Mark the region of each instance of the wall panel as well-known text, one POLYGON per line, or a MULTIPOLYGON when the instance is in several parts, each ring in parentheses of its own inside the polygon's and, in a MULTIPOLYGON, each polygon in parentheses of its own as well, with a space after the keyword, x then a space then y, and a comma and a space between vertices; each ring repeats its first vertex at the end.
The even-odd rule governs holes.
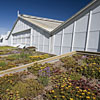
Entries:
POLYGON ((30 28, 31 27, 27 24, 25 23, 27 22, 25 22, 20 19, 19 19, 16 24, 12 32, 12 33, 16 33, 17 32, 26 30, 30 28))
POLYGON ((76 33, 75 31, 75 35, 73 47, 84 48, 85 46, 86 33, 76 33))
POLYGON ((89 49, 89 48, 96 49, 98 49, 98 47, 100 39, 100 32, 98 31, 96 32, 90 32, 88 43, 88 51, 89 49))
POLYGON ((21 45, 19 44, 23 45, 30 46, 30 30, 26 30, 28 31, 25 31, 13 34, 13 45, 21 45))
POLYGON ((90 31, 93 31, 100 30, 100 13, 95 13, 97 14, 93 14, 92 17, 91 22, 91 26, 90 31))
POLYGON ((64 32, 67 33, 72 33, 73 31, 73 23, 71 24, 64 29, 64 32))
POLYGON ((66 46, 62 46, 62 54, 64 54, 70 52, 70 50, 71 48, 66 46))
POLYGON ((88 15, 86 15, 82 17, 76 21, 76 27, 75 32, 86 32, 87 30, 88 19, 88 15))
POLYGON ((63 44, 63 46, 66 46, 71 47, 72 37, 72 33, 64 33, 63 44))
POLYGON ((54 49, 53 53, 57 55, 60 55, 61 53, 61 48, 62 36, 63 31, 60 31, 59 33, 55 35, 54 48, 54 49))
POLYGON ((100 5, 96 7, 93 11, 93 13, 96 13, 100 12, 100 5))

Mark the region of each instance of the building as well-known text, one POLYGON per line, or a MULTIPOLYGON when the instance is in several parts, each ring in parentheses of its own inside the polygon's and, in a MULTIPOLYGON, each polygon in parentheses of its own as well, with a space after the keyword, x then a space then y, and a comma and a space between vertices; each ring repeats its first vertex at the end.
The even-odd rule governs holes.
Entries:
POLYGON ((34 46, 36 47, 38 51, 47 52, 47 53, 49 52, 50 40, 50 32, 60 25, 62 22, 63 21, 59 21, 50 19, 37 17, 26 15, 18 15, 18 18, 13 27, 11 31, 11 33, 8 38, 9 43, 13 46, 21 45, 25 45, 26 47, 30 46, 34 46))
POLYGON ((8 40, 7 39, 10 33, 10 31, 8 31, 7 34, 4 34, 0 35, 0 46, 5 46, 9 45, 8 42, 8 40))
POLYGON ((12 46, 21 44, 24 45, 29 46, 33 46, 37 47, 37 50, 43 52, 51 53, 53 54, 60 55, 69 52, 78 50, 81 51, 89 51, 100 52, 100 0, 94 0, 84 8, 77 13, 69 19, 67 21, 63 22, 61 21, 44 18, 37 17, 26 15, 22 15, 18 14, 18 16, 17 20, 14 25, 7 39, 9 42, 12 46))

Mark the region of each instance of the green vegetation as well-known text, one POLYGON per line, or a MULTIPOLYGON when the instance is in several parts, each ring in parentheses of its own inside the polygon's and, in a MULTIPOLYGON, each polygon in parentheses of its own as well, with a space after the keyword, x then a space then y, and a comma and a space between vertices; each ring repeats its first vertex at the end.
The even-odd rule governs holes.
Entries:
POLYGON ((0 50, 6 50, 15 48, 16 47, 6 46, 0 46, 0 50))
MULTIPOLYGON (((26 69, 28 70, 23 72, 12 74, 6 75, 2 77, 0 77, 0 100, 33 100, 37 97, 39 96, 42 98, 37 98, 37 100, 81 100, 100 100, 100 56, 82 55, 77 54, 70 56, 61 58, 60 61, 57 62, 52 64, 48 63, 43 64, 37 63, 36 63, 32 66, 26 69)), ((26 54, 27 53, 23 53, 20 55, 14 55, 7 58, 9 59, 11 63, 15 58, 20 61, 23 60, 24 62, 25 58, 32 60, 30 61, 32 61, 44 59, 50 56, 46 55, 37 55, 33 56, 32 54, 30 57, 30 53, 26 54)), ((1 62, 0 66, 5 66, 5 62, 1 62)))
POLYGON ((22 49, 20 53, 6 56, 7 57, 0 57, 0 71, 8 69, 14 67, 25 64, 32 63, 32 62, 40 60, 45 59, 51 56, 47 54, 42 54, 38 52, 38 53, 34 51, 31 51, 27 49, 27 50, 22 49))
POLYGON ((33 79, 29 79, 23 80, 22 76, 23 77, 26 75, 30 75, 26 72, 21 72, 23 73, 19 73, 7 75, 1 78, 0 79, 0 99, 3 100, 18 100, 20 98, 33 98, 42 93, 43 87, 43 85, 39 83, 38 82, 38 81, 33 79))
POLYGON ((33 79, 29 79, 24 81, 20 81, 13 87, 11 88, 13 89, 11 89, 13 93, 17 93, 15 92, 19 91, 20 97, 24 98, 24 97, 28 98, 31 97, 35 97, 42 92, 43 86, 37 81, 33 79))

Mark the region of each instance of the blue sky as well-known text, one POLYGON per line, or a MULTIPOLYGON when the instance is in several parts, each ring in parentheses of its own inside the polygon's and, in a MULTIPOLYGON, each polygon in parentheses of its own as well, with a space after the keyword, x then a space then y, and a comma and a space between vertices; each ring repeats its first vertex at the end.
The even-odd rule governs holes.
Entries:
POLYGON ((2 34, 3 32, 3 34, 7 32, 7 31, 12 29, 13 25, 17 18, 17 11, 19 10, 21 14, 26 14, 35 16, 42 17, 50 18, 64 21, 71 17, 73 15, 78 11, 85 6, 90 2, 93 0, 0 0, 0 34, 2 34))

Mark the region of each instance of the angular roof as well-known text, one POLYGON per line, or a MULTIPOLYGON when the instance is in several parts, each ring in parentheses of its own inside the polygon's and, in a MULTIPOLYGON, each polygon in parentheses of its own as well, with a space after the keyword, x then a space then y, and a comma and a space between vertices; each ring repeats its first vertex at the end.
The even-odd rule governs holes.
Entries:
POLYGON ((74 19, 79 15, 88 9, 92 6, 97 2, 100 2, 100 0, 92 0, 91 2, 79 11, 71 17, 64 22, 60 25, 57 27, 52 31, 51 32, 52 35, 59 29, 61 28, 68 23, 73 19, 74 19))
MULTIPOLYGON (((19 13, 18 17, 23 19, 27 21, 27 22, 31 22, 30 23, 35 25, 43 29, 53 35, 57 30, 62 28, 62 27, 68 23, 73 19, 75 18, 82 13, 88 9, 92 6, 97 2, 99 1, 100 3, 100 0, 94 0, 85 7, 78 12, 73 16, 67 20, 65 22, 51 19, 46 18, 38 17, 27 15, 20 15, 19 13)), ((8 39, 10 35, 16 24, 18 20, 19 19, 17 19, 8 37, 8 39)))
POLYGON ((31 23, 32 24, 33 24, 49 32, 50 32, 56 28, 64 22, 62 21, 60 21, 46 18, 38 17, 27 15, 19 15, 18 17, 23 19, 31 23))

